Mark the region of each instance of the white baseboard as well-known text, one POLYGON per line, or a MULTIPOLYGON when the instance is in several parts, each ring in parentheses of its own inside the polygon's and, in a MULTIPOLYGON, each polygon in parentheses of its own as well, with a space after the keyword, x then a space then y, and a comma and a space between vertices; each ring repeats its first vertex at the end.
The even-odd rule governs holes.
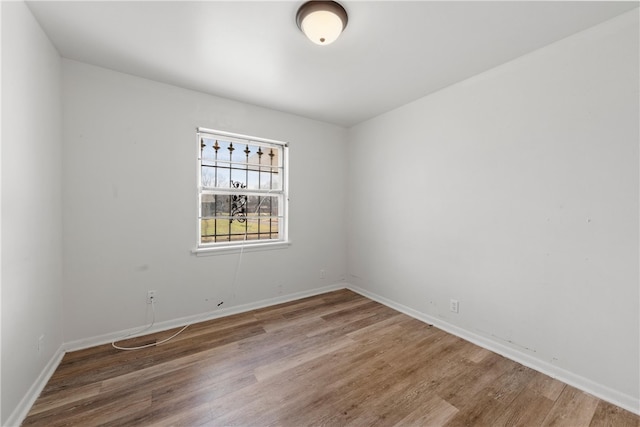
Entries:
POLYGON ((579 389, 603 400, 618 406, 636 414, 640 415, 640 402, 632 396, 623 393, 541 360, 498 342, 456 326, 444 321, 413 309, 354 285, 347 284, 346 288, 426 323, 431 324, 445 331, 505 357, 579 389))
POLYGON ((109 343, 120 340, 124 337, 130 338, 153 333, 160 332, 189 324, 211 320, 217 318, 228 316, 274 305, 346 288, 345 284, 339 283, 324 287, 280 296, 250 303, 217 310, 212 312, 199 314, 170 320, 157 323, 151 328, 140 333, 135 332, 140 331, 140 327, 118 331, 94 337, 71 341, 64 344, 64 347, 67 352, 79 350, 109 343))
POLYGON ((65 354, 64 345, 61 345, 57 351, 53 355, 36 380, 31 386, 25 395, 6 421, 5 426, 19 426, 23 422, 31 408, 53 374, 57 368, 65 354))

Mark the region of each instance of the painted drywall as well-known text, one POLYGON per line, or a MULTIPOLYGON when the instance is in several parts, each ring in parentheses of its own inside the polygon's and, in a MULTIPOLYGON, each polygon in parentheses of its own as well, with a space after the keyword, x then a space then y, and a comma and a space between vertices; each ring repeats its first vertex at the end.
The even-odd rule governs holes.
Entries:
POLYGON ((315 289, 342 281, 346 274, 345 188, 346 175, 345 130, 339 127, 167 85, 65 59, 63 63, 63 104, 64 163, 63 182, 65 341, 70 342, 98 336, 146 324, 151 318, 146 301, 147 290, 157 290, 156 318, 158 322, 212 312, 225 308, 315 289), (198 126, 288 142, 290 146, 290 247, 283 249, 218 255, 199 257, 190 253, 196 243, 196 166, 197 144, 195 133, 198 126), (325 278, 320 278, 320 270, 326 270, 325 278))
POLYGON ((63 342, 62 323, 62 280, 61 157, 62 153, 61 108, 61 58, 23 2, 2 2, 2 235, 2 330, 1 378, 2 400, 2 426, 18 410, 21 401, 59 350, 63 342), (43 335, 40 351, 37 343, 43 335))
POLYGON ((638 14, 636 10, 352 128, 349 135, 348 280, 357 287, 500 346, 507 348, 540 366, 554 366, 603 395, 639 412, 639 351, 638 202, 639 198, 638 151, 638 14), (449 299, 459 300, 459 314, 450 312, 449 299))

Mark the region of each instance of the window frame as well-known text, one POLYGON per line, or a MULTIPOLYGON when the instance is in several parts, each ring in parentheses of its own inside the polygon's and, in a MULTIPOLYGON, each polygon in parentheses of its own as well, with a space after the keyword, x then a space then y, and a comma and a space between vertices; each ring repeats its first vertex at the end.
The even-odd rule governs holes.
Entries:
POLYGON ((244 251, 285 248, 290 245, 288 233, 289 212, 288 208, 289 196, 288 192, 289 188, 288 176, 289 162, 288 143, 286 142, 201 127, 196 127, 196 160, 197 170, 196 201, 197 205, 196 226, 196 247, 191 252, 197 255, 244 251), (281 189, 277 190, 251 189, 238 189, 237 191, 221 187, 214 193, 219 194, 239 194, 267 196, 276 196, 278 201, 278 239, 248 240, 243 239, 233 241, 202 243, 202 197, 206 194, 211 194, 211 189, 205 191, 202 185, 202 149, 201 144, 202 138, 211 139, 219 139, 231 142, 235 145, 240 144, 256 145, 277 148, 281 154, 282 170, 281 189))

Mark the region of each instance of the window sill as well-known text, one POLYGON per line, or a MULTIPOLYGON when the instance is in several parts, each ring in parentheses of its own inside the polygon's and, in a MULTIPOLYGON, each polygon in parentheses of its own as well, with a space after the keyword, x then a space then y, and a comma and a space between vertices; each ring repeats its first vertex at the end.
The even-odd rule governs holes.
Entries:
POLYGON ((266 250, 285 249, 291 245, 291 241, 285 241, 283 242, 255 243, 251 243, 216 247, 208 247, 196 248, 191 251, 191 253, 197 256, 207 256, 236 253, 245 252, 250 252, 266 250))

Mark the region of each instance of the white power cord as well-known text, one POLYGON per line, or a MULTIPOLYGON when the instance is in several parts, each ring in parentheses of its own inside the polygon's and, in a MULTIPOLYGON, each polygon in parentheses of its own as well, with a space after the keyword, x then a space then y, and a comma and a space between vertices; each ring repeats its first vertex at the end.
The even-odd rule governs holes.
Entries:
POLYGON ((120 350, 129 351, 134 350, 138 350, 160 345, 165 343, 172 339, 178 335, 186 329, 191 324, 188 324, 181 329, 176 333, 168 338, 158 342, 146 344, 141 346, 131 347, 125 347, 117 345, 116 342, 121 341, 128 338, 146 331, 152 328, 155 323, 155 303, 152 299, 151 303, 152 311, 152 322, 147 326, 137 331, 128 334, 116 340, 111 343, 113 348, 120 350))

